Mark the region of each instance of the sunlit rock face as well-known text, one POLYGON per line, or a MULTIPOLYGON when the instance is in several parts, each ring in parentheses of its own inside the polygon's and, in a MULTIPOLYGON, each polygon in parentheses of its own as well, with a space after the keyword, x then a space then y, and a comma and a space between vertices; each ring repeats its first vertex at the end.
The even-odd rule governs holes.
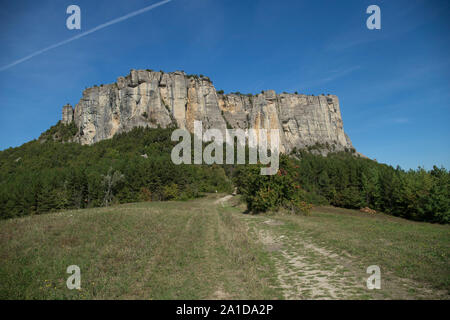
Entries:
POLYGON ((208 77, 188 76, 182 71, 167 73, 144 70, 133 70, 125 77, 119 77, 115 83, 92 87, 85 90, 81 99, 72 112, 72 106, 63 106, 63 123, 74 122, 78 128, 76 140, 82 144, 91 144, 102 140, 111 138, 114 134, 128 131, 137 126, 162 127, 174 126, 194 132, 194 120, 202 121, 204 129, 214 128, 224 131, 228 128, 255 129, 278 129, 281 143, 280 151, 287 153, 295 148, 299 149, 317 144, 328 145, 330 150, 343 150, 347 148, 353 148, 350 140, 344 132, 338 97, 334 95, 311 96, 300 94, 276 93, 272 89, 256 95, 219 94, 208 77))

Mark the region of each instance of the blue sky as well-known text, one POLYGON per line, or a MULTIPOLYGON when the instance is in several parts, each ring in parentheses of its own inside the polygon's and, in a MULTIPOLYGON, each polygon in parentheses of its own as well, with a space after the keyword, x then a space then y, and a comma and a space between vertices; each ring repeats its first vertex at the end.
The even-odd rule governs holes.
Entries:
MULTIPOLYGON (((169 3, 56 48, 0 72, 0 150, 20 145, 35 138, 61 118, 61 107, 66 103, 77 104, 84 88, 97 84, 114 82, 118 76, 125 75, 133 68, 175 71, 209 75, 218 90, 254 93, 269 89, 310 94, 332 93, 339 95, 345 130, 358 151, 381 162, 405 168, 430 167, 434 164, 450 168, 450 18, 450 2, 433 0, 413 1, 348 0, 344 1, 190 0, 174 0, 169 3), (373 3, 381 7, 381 30, 368 30, 366 26, 366 8, 373 3)), ((140 0, 118 1, 109 0, 31 1, 20 0, 3 3, 0 13, 0 67, 109 21, 157 2, 140 0), (81 30, 67 30, 66 25, 66 7, 75 3, 81 7, 81 30)))

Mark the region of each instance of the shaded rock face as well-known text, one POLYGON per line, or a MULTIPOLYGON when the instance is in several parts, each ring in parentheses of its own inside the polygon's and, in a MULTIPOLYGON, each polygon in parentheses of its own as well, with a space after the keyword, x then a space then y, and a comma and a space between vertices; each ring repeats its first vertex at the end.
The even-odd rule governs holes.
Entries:
POLYGON ((202 121, 204 129, 215 128, 224 132, 226 128, 257 129, 279 129, 281 146, 279 151, 288 153, 294 148, 298 149, 317 144, 327 144, 335 150, 341 150, 352 147, 351 141, 344 132, 338 97, 333 95, 321 96, 312 96, 282 93, 278 95, 272 90, 253 96, 230 94, 218 94, 209 78, 205 77, 188 76, 182 71, 166 73, 142 70, 133 70, 125 77, 119 77, 116 83, 86 89, 81 99, 74 109, 67 105, 63 107, 63 123, 74 121, 78 129, 75 140, 82 144, 91 144, 111 137, 117 133, 128 131, 137 126, 164 127, 172 126, 194 131, 194 120, 202 121))

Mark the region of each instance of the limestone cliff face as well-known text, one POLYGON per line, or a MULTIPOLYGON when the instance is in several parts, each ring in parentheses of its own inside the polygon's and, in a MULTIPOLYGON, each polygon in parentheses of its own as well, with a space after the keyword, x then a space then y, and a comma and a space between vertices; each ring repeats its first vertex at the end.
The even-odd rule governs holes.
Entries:
POLYGON ((75 140, 83 144, 91 144, 101 140, 111 138, 114 134, 128 131, 137 126, 162 127, 174 126, 187 129, 192 133, 194 120, 202 121, 204 129, 213 128, 223 131, 228 127, 245 129, 252 128, 279 129, 282 152, 290 152, 294 147, 301 148, 313 145, 317 143, 329 145, 337 150, 352 148, 351 141, 344 132, 338 97, 333 95, 321 96, 310 96, 299 94, 277 94, 272 90, 253 96, 230 94, 218 94, 208 77, 188 76, 182 71, 166 73, 142 70, 132 70, 128 76, 118 78, 116 83, 86 89, 81 99, 74 109, 67 105, 63 107, 63 123, 69 123, 73 120, 79 129, 75 140))

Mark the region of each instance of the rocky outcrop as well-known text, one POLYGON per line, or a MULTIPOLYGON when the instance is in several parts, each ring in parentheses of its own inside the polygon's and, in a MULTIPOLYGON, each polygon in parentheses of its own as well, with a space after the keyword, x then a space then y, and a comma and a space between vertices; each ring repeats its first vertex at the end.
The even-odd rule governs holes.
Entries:
POLYGON ((63 106, 62 115, 62 123, 67 124, 68 124, 72 123, 74 114, 74 111, 71 105, 69 104, 67 104, 63 106))
POLYGON ((76 140, 83 144, 91 144, 101 140, 111 138, 114 134, 128 131, 137 126, 162 127, 174 126, 187 129, 192 133, 194 120, 202 121, 204 129, 215 128, 222 130, 229 128, 238 128, 245 129, 252 128, 279 129, 282 152, 289 152, 294 148, 302 148, 318 144, 329 146, 330 150, 341 150, 352 147, 351 141, 344 132, 338 97, 333 95, 321 96, 311 96, 300 94, 276 93, 272 89, 256 95, 226 94, 217 93, 210 79, 202 76, 190 76, 180 71, 170 73, 156 72, 148 70, 132 70, 126 77, 119 77, 116 83, 86 89, 81 99, 74 109, 67 105, 63 107, 63 123, 69 123, 73 120, 78 129, 76 140))

